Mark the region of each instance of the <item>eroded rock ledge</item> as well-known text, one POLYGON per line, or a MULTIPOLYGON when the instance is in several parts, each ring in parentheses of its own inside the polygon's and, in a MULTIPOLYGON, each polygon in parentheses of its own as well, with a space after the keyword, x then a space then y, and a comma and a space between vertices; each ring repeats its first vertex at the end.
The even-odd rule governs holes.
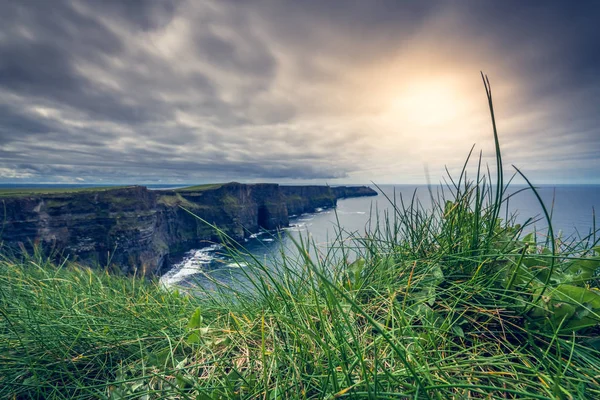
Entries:
POLYGON ((144 274, 158 273, 169 255, 205 245, 209 241, 219 241, 219 236, 210 226, 193 216, 190 212, 218 227, 234 239, 241 240, 262 229, 274 229, 289 226, 289 216, 314 211, 318 208, 334 207, 340 198, 370 196, 378 194, 368 187, 282 186, 275 184, 250 184, 229 183, 198 186, 174 190, 150 190, 142 186, 43 194, 23 194, 0 197, 0 236, 4 247, 20 247, 31 248, 34 243, 39 243, 45 251, 52 251, 90 265, 118 265, 125 273, 131 273, 136 268, 144 274))

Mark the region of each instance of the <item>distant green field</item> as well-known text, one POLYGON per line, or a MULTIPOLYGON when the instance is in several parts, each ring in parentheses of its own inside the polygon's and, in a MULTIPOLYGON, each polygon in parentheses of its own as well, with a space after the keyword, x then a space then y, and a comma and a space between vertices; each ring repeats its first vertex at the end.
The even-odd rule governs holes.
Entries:
POLYGON ((43 188, 35 187, 29 188, 25 187, 15 188, 0 188, 0 197, 13 197, 33 195, 44 194, 76 193, 81 192, 90 192, 103 191, 126 187, 130 186, 107 186, 105 187, 75 187, 71 188, 67 187, 55 187, 43 188))
POLYGON ((224 185, 223 183, 219 183, 215 184, 207 184, 191 186, 178 189, 174 190, 179 192, 184 191, 195 191, 212 190, 217 189, 224 185))
MULTIPOLYGON (((104 191, 122 188, 131 187, 131 185, 118 185, 116 186, 77 187, 34 187, 0 188, 0 197, 14 197, 35 195, 48 194, 75 193, 104 191)), ((191 186, 175 189, 176 192, 184 192, 197 191, 212 190, 220 188, 224 183, 219 183, 217 184, 207 184, 191 186)))

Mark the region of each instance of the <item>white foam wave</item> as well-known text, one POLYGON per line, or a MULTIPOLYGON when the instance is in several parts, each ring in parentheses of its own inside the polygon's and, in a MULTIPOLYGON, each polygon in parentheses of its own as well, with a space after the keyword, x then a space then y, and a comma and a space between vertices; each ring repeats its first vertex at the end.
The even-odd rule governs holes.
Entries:
POLYGON ((204 267, 210 264, 215 258, 214 252, 221 249, 223 245, 216 244, 197 250, 193 250, 187 253, 182 262, 176 265, 159 279, 166 286, 170 286, 184 279, 185 277, 196 274, 202 271, 204 267))
POLYGON ((239 268, 246 267, 247 265, 246 263, 242 262, 233 262, 235 263, 230 263, 226 265, 229 268, 239 268))
POLYGON ((307 230, 307 227, 312 225, 313 224, 299 223, 298 224, 294 224, 286 228, 283 229, 287 231, 298 232, 303 232, 307 230))

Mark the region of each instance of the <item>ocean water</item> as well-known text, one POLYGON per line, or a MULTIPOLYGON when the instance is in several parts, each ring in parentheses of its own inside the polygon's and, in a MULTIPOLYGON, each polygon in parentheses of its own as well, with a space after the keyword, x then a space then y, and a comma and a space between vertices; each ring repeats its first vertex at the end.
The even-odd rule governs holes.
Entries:
MULTIPOLYGON (((296 216, 290 220, 290 227, 278 232, 262 232, 242 244, 249 258, 255 258, 267 264, 275 264, 282 252, 294 257, 297 252, 294 241, 310 239, 323 251, 333 242, 340 227, 347 237, 351 232, 360 234, 371 229, 376 222, 376 214, 394 213, 394 207, 387 198, 409 203, 414 193, 424 207, 430 207, 431 203, 429 188, 424 185, 384 185, 374 189, 381 193, 377 196, 346 199, 340 200, 336 210, 331 209, 319 210, 315 213, 296 216)), ((552 225, 556 235, 561 235, 565 238, 576 236, 585 237, 594 229, 594 210, 600 209, 600 185, 565 185, 549 186, 535 187, 551 215, 552 225)), ((192 250, 161 278, 168 285, 176 284, 189 287, 200 286, 204 288, 213 288, 222 283, 236 281, 238 285, 246 281, 245 267, 248 262, 244 257, 232 259, 221 245, 214 245, 207 248, 192 250)), ((508 209, 504 209, 503 215, 516 213, 516 222, 521 223, 533 217, 536 230, 545 231, 548 226, 539 201, 530 189, 518 192, 526 187, 516 185, 509 188, 509 193, 518 193, 511 197, 508 203, 508 209)), ((438 189, 432 188, 434 195, 438 189)))

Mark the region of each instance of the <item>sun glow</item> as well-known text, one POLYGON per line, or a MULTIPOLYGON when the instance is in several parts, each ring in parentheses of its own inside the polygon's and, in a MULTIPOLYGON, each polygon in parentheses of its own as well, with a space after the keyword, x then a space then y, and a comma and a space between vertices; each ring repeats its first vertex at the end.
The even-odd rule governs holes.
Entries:
MULTIPOLYGON (((409 162, 414 164, 429 165, 434 169, 440 159, 452 164, 465 160, 455 160, 455 150, 466 143, 477 143, 483 148, 487 148, 489 135, 488 127, 489 121, 477 82, 471 84, 469 75, 458 71, 451 74, 447 72, 439 76, 425 76, 414 74, 404 82, 394 82, 381 91, 379 96, 383 109, 372 131, 378 133, 372 145, 377 147, 381 158, 388 154, 387 162, 395 168, 400 169, 409 162), (389 149, 402 149, 403 156, 399 157, 397 153, 389 153, 389 149)), ((397 76, 407 76, 400 74, 393 74, 397 76)))
POLYGON ((429 128, 449 123, 456 120, 462 113, 465 107, 465 97, 459 90, 448 84, 443 84, 423 82, 406 85, 401 92, 392 98, 389 109, 389 113, 391 117, 402 123, 417 127, 425 127, 429 128))

